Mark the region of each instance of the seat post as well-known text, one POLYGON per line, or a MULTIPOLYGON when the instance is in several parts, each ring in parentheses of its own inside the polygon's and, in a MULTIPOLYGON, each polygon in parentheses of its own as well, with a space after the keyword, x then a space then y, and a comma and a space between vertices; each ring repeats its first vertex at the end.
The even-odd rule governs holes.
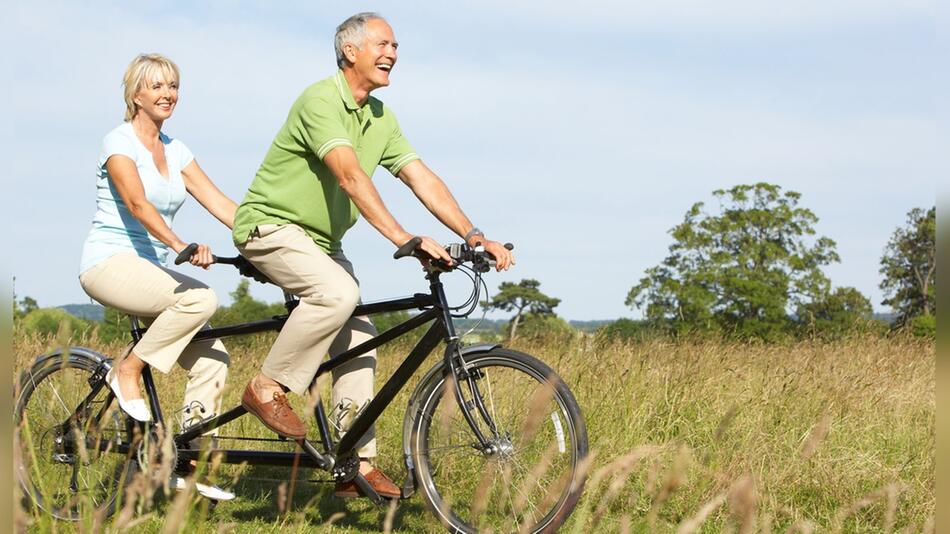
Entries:
POLYGON ((131 328, 131 335, 133 342, 137 343, 141 338, 139 332, 141 325, 138 317, 133 315, 129 315, 130 324, 131 328))
POLYGON ((293 311, 293 309, 297 306, 299 302, 297 298, 291 293, 285 290, 283 292, 285 309, 287 309, 288 313, 293 311))

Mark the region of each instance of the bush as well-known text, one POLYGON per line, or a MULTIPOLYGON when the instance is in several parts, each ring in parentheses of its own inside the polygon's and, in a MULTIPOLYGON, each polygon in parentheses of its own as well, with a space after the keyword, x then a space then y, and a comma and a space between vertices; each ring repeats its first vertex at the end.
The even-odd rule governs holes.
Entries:
MULTIPOLYGON (((575 329, 565 320, 553 314, 538 314, 530 313, 524 315, 516 331, 516 338, 545 339, 572 336, 576 333, 575 329)), ((504 327, 503 333, 506 339, 509 337, 511 325, 510 323, 504 327)))
POLYGON ((914 335, 919 337, 934 338, 936 335, 936 315, 920 315, 915 317, 908 321, 908 326, 910 330, 914 335))
POLYGON ((29 312, 22 319, 22 326, 27 333, 33 333, 43 336, 57 336, 62 328, 64 335, 72 337, 79 337, 94 328, 92 323, 73 316, 64 310, 57 308, 41 308, 29 312))
POLYGON ((596 333, 597 337, 606 341, 641 341, 656 337, 662 333, 652 326, 646 321, 641 321, 625 318, 621 318, 598 329, 596 333))

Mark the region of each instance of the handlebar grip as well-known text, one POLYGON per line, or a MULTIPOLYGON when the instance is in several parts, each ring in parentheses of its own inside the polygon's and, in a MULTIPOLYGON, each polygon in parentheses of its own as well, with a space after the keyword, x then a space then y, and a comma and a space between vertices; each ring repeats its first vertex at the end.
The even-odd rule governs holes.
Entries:
POLYGON ((174 261, 174 265, 179 265, 188 261, 189 261, 197 249, 199 245, 196 243, 191 243, 184 249, 179 253, 174 261))
MULTIPOLYGON (((180 252, 174 261, 175 265, 179 265, 183 263, 188 262, 197 250, 199 245, 196 243, 191 243, 184 249, 180 252)), ((212 254, 212 263, 218 263, 219 259, 216 255, 212 254)))
POLYGON ((393 255, 394 259, 399 259, 407 256, 411 256, 417 247, 421 244, 422 240, 420 237, 416 236, 399 247, 393 255))

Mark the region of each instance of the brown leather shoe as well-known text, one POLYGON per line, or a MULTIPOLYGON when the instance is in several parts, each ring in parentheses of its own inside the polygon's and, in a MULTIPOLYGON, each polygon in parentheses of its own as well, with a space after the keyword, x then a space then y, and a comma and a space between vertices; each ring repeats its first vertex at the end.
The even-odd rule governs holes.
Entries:
POLYGON ((307 428, 290 406, 286 395, 281 392, 274 392, 272 401, 268 402, 259 401, 250 382, 242 395, 242 406, 249 412, 257 416, 264 425, 281 436, 293 439, 301 439, 306 436, 307 428))
MULTIPOLYGON (((374 468, 373 470, 364 476, 373 489, 383 498, 392 499, 397 499, 401 497, 401 489, 383 473, 378 469, 374 468)), ((353 480, 343 483, 336 483, 335 496, 342 498, 353 498, 363 496, 355 481, 353 480)))

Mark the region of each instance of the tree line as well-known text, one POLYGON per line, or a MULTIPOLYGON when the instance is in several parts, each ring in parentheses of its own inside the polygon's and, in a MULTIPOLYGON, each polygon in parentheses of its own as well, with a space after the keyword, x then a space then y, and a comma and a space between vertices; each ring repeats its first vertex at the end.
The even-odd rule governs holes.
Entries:
MULTIPOLYGON (((772 341, 787 337, 835 337, 858 332, 884 332, 894 327, 933 337, 936 326, 936 207, 910 209, 905 224, 896 229, 884 248, 880 263, 882 303, 896 312, 893 326, 873 318, 870 300, 854 287, 834 287, 822 268, 839 261, 834 240, 816 234, 817 215, 800 205, 801 194, 767 183, 758 183, 713 191, 714 208, 698 201, 687 210, 682 222, 669 231, 673 240, 666 258, 646 272, 627 294, 624 304, 643 313, 643 320, 621 319, 601 329, 601 334, 611 337, 706 335, 772 341)), ((517 283, 504 281, 491 299, 481 303, 483 309, 513 313, 500 335, 512 340, 518 337, 573 333, 571 325, 554 312, 561 300, 544 294, 537 279, 524 279, 517 283)), ((128 324, 121 312, 107 307, 103 321, 83 320, 59 309, 40 308, 34 299, 26 297, 13 303, 14 318, 25 330, 54 335, 64 326, 78 335, 94 333, 103 343, 128 337, 128 324)), ((267 304, 251 297, 248 280, 242 280, 231 294, 232 305, 219 308, 211 323, 225 325, 262 319, 286 312, 282 303, 267 304)), ((380 332, 410 317, 405 311, 373 317, 380 332)))

